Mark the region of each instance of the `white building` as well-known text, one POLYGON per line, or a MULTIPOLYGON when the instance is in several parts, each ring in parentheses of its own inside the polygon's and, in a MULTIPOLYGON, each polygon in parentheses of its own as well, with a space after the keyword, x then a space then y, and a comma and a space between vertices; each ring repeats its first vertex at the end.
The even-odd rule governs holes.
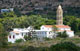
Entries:
POLYGON ((29 35, 34 36, 35 35, 39 38, 47 37, 52 38, 52 34, 53 35, 49 30, 34 30, 35 32, 35 34, 29 34, 30 30, 29 26, 28 28, 22 28, 24 29, 18 28, 14 28, 13 31, 12 30, 8 36, 8 42, 15 43, 16 40, 19 39, 23 39, 25 42, 24 36, 27 35, 28 36, 29 35))
POLYGON ((10 9, 1 9, 1 13, 8 12, 14 11, 14 9, 12 8, 8 8, 10 9))
MULTIPOLYGON (((73 37, 74 35, 74 31, 72 31, 70 26, 66 25, 42 25, 41 28, 41 30, 46 30, 47 31, 48 29, 49 32, 54 32, 54 28, 55 27, 58 29, 56 30, 55 31, 58 32, 62 32, 66 31, 66 32, 69 37, 73 37)), ((53 33, 53 34, 54 34, 55 33, 53 33)))
POLYGON ((28 35, 28 33, 29 31, 25 29, 15 28, 14 27, 13 31, 11 31, 8 37, 8 42, 12 42, 13 43, 18 39, 24 39, 24 35, 28 35))
MULTIPOLYGON (((27 28, 22 28, 24 29, 18 28, 14 28, 13 31, 11 31, 8 37, 8 42, 16 43, 14 42, 18 39, 23 39, 25 42, 24 36, 27 35, 28 36, 31 28, 29 27, 27 28)), ((32 36, 36 35, 38 38, 42 38, 46 37, 49 38, 53 38, 55 35, 53 30, 54 26, 54 25, 42 25, 40 28, 40 30, 33 30, 37 33, 30 35, 32 36)), ((69 37, 73 37, 74 35, 74 31, 71 31, 71 28, 69 26, 65 25, 55 25, 56 26, 58 30, 55 31, 58 32, 62 32, 66 31, 66 32, 69 37)), ((57 34, 56 33, 56 35, 57 35, 57 34)))
POLYGON ((36 34, 31 34, 31 36, 34 36, 35 35, 39 38, 45 38, 43 37, 51 38, 56 37, 56 36, 58 32, 62 32, 66 31, 66 32, 69 37, 73 37, 74 35, 74 31, 72 31, 70 26, 66 25, 63 24, 63 11, 60 5, 59 6, 57 10, 57 25, 42 25, 40 28, 40 30, 36 30, 31 27, 31 26, 27 28, 21 28, 23 29, 19 28, 14 28, 13 31, 11 31, 8 37, 8 42, 16 43, 14 42, 18 39, 22 39, 25 40, 24 37, 26 35, 30 35, 29 33, 32 29, 35 33, 36 34), (57 29, 58 30, 55 30, 55 26, 57 29))

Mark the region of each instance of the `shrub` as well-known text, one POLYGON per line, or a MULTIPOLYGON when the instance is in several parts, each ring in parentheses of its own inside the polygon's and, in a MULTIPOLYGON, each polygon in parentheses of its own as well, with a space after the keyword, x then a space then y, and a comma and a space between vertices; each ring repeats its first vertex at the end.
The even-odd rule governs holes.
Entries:
POLYGON ((7 37, 7 33, 5 31, 3 34, 3 31, 0 35, 0 47, 7 47, 8 46, 7 37))
POLYGON ((48 51, 49 48, 45 47, 37 47, 29 46, 24 48, 23 47, 22 51, 48 51))
POLYGON ((45 37, 44 40, 47 41, 51 40, 51 38, 49 38, 45 37))
POLYGON ((57 37, 65 38, 69 36, 66 34, 66 31, 62 32, 64 33, 60 32, 58 33, 57 37))
POLYGON ((77 32, 74 34, 80 37, 80 32, 77 32))
POLYGON ((24 39, 27 40, 32 40, 32 37, 28 36, 24 36, 24 39))
POLYGON ((18 39, 14 42, 19 43, 25 41, 22 39, 18 39))
POLYGON ((65 43, 61 43, 54 45, 53 44, 50 48, 50 51, 79 51, 80 49, 79 50, 80 47, 77 46, 71 42, 63 42, 65 43))
POLYGON ((27 47, 23 48, 23 50, 21 51, 35 51, 35 48, 32 46, 27 47))

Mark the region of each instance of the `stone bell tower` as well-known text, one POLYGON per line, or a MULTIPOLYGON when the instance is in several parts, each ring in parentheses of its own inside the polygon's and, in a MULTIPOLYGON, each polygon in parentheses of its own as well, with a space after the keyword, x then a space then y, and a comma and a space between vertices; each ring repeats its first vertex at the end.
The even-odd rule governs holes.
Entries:
POLYGON ((57 18, 55 19, 57 19, 56 24, 59 25, 63 25, 63 11, 61 5, 59 5, 57 9, 57 13, 56 11, 57 15, 56 14, 57 18))

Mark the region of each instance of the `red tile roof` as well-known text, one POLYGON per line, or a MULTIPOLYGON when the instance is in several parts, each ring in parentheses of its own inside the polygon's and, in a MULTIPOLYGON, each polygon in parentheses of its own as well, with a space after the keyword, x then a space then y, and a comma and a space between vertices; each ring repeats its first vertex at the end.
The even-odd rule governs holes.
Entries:
POLYGON ((42 25, 48 28, 52 28, 54 26, 52 25, 42 25))
POLYGON ((58 28, 70 28, 70 26, 66 25, 42 25, 48 28, 51 28, 55 26, 58 28))
POLYGON ((70 26, 66 25, 54 25, 58 28, 70 28, 70 26))
POLYGON ((67 31, 68 32, 73 32, 70 30, 56 30, 59 32, 67 31))
POLYGON ((19 31, 13 31, 11 32, 18 33, 19 33, 19 31))

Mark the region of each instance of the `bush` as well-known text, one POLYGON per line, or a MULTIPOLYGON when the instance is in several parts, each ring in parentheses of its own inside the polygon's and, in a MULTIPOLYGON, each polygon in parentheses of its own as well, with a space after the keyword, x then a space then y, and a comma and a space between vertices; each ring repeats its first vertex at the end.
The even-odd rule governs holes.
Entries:
POLYGON ((35 51, 35 48, 32 46, 28 46, 30 47, 23 48, 23 50, 21 51, 35 51))
POLYGON ((23 48, 23 50, 21 51, 48 51, 49 48, 45 47, 37 47, 30 46, 23 48))
POLYGON ((14 42, 19 43, 25 41, 22 39, 18 39, 14 42))
POLYGON ((79 47, 80 49, 80 47, 77 46, 71 42, 63 42, 65 43, 61 43, 54 45, 53 44, 50 48, 50 51, 80 51, 79 47))
POLYGON ((28 36, 24 36, 24 39, 27 40, 32 40, 32 37, 28 36))
POLYGON ((62 32, 64 33, 60 32, 58 33, 57 37, 65 38, 69 36, 66 34, 66 31, 62 32))
POLYGON ((49 38, 45 37, 44 40, 47 41, 51 40, 51 38, 49 38))
POLYGON ((6 33, 4 32, 3 34, 3 31, 0 35, 0 47, 7 47, 8 46, 7 37, 7 31, 6 33))
POLYGON ((80 32, 77 32, 74 34, 80 37, 80 32))

